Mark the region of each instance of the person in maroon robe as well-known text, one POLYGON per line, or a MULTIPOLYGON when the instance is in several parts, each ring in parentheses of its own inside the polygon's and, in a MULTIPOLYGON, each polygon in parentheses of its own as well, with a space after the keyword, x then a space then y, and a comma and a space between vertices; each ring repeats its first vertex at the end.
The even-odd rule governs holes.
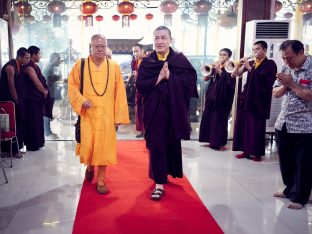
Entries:
MULTIPOLYGON (((140 132, 140 133, 136 135, 136 138, 140 138, 144 136, 143 116, 143 99, 139 92, 138 92, 136 88, 135 101, 135 118, 136 130, 140 132)), ((134 80, 136 80, 138 71, 140 64, 141 63, 144 56, 144 50, 142 45, 138 44, 137 44, 132 47, 133 54, 133 58, 131 64, 132 74, 134 78, 134 80)))
POLYGON ((42 74, 40 68, 35 64, 39 62, 41 57, 40 50, 37 46, 30 46, 28 49, 31 59, 29 63, 24 67, 22 72, 25 77, 28 94, 27 93, 26 106, 26 122, 27 122, 25 134, 26 136, 25 140, 25 144, 28 150, 33 151, 39 150, 40 147, 44 146, 45 141, 44 136, 44 128, 43 117, 44 115, 52 119, 52 102, 49 93, 45 78, 42 74))
POLYGON ((238 96, 237 113, 234 130, 233 143, 233 151, 243 151, 243 153, 234 156, 239 159, 244 158, 252 158, 249 156, 253 155, 252 159, 255 161, 261 161, 261 156, 264 156, 265 152, 265 137, 266 119, 269 119, 270 115, 270 111, 273 85, 276 78, 277 68, 276 64, 273 60, 269 60, 266 56, 267 48, 267 43, 264 41, 256 41, 253 46, 253 53, 256 61, 249 61, 245 58, 241 59, 242 66, 234 71, 232 76, 241 76, 242 72, 248 71, 247 80, 243 92, 238 96))
POLYGON ((183 178, 181 139, 190 139, 190 130, 189 111, 190 97, 198 97, 196 85, 197 75, 195 70, 186 57, 181 53, 174 52, 170 47, 172 40, 170 31, 167 27, 161 26, 154 31, 154 45, 155 51, 148 57, 143 59, 139 68, 136 84, 138 90, 143 97, 143 120, 144 124, 146 145, 149 151, 150 161, 149 170, 149 176, 154 180, 156 184, 151 196, 151 200, 158 200, 162 198, 164 194, 164 184, 168 183, 167 176, 183 178))
MULTIPOLYGON (((25 153, 22 151, 18 152, 24 147, 24 141, 25 109, 25 100, 27 96, 27 92, 26 85, 24 77, 20 75, 20 71, 22 67, 28 63, 30 59, 30 55, 27 49, 22 47, 17 50, 16 59, 13 59, 6 63, 1 70, 0 87, 0 101, 10 101, 14 102, 15 106, 15 111, 16 133, 18 141, 18 148, 14 143, 13 147, 12 152, 15 157, 22 157, 21 153, 25 153)), ((7 152, 9 149, 9 142, 5 142, 1 147, 3 152, 7 152)))
POLYGON ((216 64, 211 73, 208 77, 205 77, 205 80, 209 80, 209 83, 205 98, 205 108, 200 125, 199 142, 208 142, 210 143, 209 147, 213 148, 218 150, 225 145, 226 145, 228 136, 228 118, 231 110, 235 89, 235 79, 230 76, 232 75, 225 70, 224 66, 230 58, 232 54, 231 50, 227 48, 219 50, 219 60, 216 64))

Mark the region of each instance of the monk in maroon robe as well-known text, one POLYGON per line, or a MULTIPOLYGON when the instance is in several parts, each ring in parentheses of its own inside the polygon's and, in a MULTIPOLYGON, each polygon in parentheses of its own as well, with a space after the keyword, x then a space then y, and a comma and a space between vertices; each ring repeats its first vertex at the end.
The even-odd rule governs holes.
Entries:
POLYGON ((143 60, 140 65, 136 85, 139 92, 143 97, 143 118, 146 144, 150 154, 150 176, 155 182, 155 188, 151 196, 152 201, 161 199, 164 194, 164 186, 167 182, 167 175, 171 175, 174 177, 183 177, 182 164, 182 160, 181 139, 190 139, 190 133, 191 131, 189 119, 189 109, 190 97, 198 97, 196 85, 197 76, 194 68, 183 54, 174 52, 170 47, 172 39, 170 30, 164 26, 160 26, 154 32, 154 45, 155 51, 148 57, 143 60))
POLYGON ((26 120, 27 122, 25 134, 26 135, 25 142, 28 151, 35 151, 40 149, 45 144, 43 116, 48 116, 46 117, 52 118, 52 102, 49 93, 45 78, 41 72, 40 68, 35 64, 39 62, 41 56, 39 47, 34 46, 30 46, 28 50, 30 54, 31 58, 30 62, 24 67, 22 72, 25 77, 27 89, 26 110, 26 120))
POLYGON ((250 154, 254 156, 254 161, 261 161, 261 156, 264 156, 265 152, 265 137, 266 119, 269 119, 270 115, 270 111, 273 85, 276 78, 277 67, 274 61, 270 60, 266 57, 267 47, 267 43, 264 41, 259 41, 253 44, 253 52, 255 57, 255 61, 249 61, 245 58, 240 61, 244 64, 232 75, 241 75, 243 72, 248 71, 247 80, 243 92, 239 95, 236 120, 234 129, 233 146, 233 151, 243 151, 243 153, 236 155, 236 158, 250 158, 250 154))
POLYGON ((211 144, 209 146, 214 149, 219 149, 227 143, 228 135, 228 119, 231 109, 234 96, 235 88, 235 79, 230 76, 232 75, 225 70, 224 66, 229 60, 232 54, 231 50, 224 48, 219 51, 219 60, 216 65, 212 70, 212 74, 205 79, 210 81, 207 89, 205 99, 205 110, 204 110, 200 126, 199 138, 199 142, 208 142, 211 144))

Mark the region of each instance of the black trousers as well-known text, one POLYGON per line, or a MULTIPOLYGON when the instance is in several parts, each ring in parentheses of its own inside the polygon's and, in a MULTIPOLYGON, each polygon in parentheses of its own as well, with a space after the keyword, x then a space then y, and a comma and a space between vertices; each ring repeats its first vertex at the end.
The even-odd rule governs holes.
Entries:
POLYGON ((312 159, 311 155, 312 149, 312 133, 302 134, 293 133, 289 133, 288 134, 285 123, 281 131, 276 129, 276 141, 278 149, 280 164, 281 173, 283 181, 286 187, 284 193, 291 201, 304 205, 308 202, 311 193, 312 185, 312 159))
POLYGON ((156 150, 149 150, 149 177, 154 180, 156 184, 167 184, 167 175, 171 175, 172 177, 176 177, 183 178, 182 161, 182 156, 181 141, 177 140, 162 149, 156 150))

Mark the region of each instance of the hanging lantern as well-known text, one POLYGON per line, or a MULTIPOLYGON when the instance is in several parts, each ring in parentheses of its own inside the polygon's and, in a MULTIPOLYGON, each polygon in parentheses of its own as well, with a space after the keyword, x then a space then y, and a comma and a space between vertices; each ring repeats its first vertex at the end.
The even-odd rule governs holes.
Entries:
POLYGON ((95 18, 97 22, 99 22, 103 21, 103 16, 101 15, 97 15, 95 18))
POLYGON ((199 1, 194 3, 193 9, 195 13, 201 14, 208 15, 208 13, 212 8, 212 3, 207 1, 208 0, 201 0, 199 1))
POLYGON ((25 22, 30 23, 35 21, 35 20, 34 16, 30 15, 26 15, 25 18, 25 22))
POLYGON ((85 18, 85 25, 86 27, 90 27, 93 26, 93 15, 86 15, 85 18))
POLYGON ((134 12, 134 4, 130 2, 128 1, 130 0, 125 0, 120 3, 119 3, 117 7, 117 11, 121 14, 125 15, 129 15, 134 12))
POLYGON ((308 0, 304 2, 302 2, 299 6, 299 11, 304 12, 302 13, 307 13, 312 12, 312 0, 308 0))
POLYGON ((42 20, 46 22, 52 21, 51 20, 51 16, 49 15, 43 15, 42 20))
POLYGON ((287 13, 284 13, 283 17, 284 15, 284 18, 289 19, 293 17, 293 13, 289 12, 285 12, 287 13))
POLYGON ((66 9, 66 4, 61 1, 53 0, 55 1, 50 2, 47 7, 48 7, 48 11, 54 14, 59 14, 63 13, 66 9))
POLYGON ((113 15, 112 18, 112 20, 117 21, 121 18, 120 17, 119 15, 113 15))
POLYGON ((280 11, 282 9, 282 5, 283 5, 280 1, 276 1, 275 4, 274 11, 275 13, 280 11))
POLYGON ((173 13, 177 10, 178 6, 177 2, 174 0, 166 0, 161 2, 160 7, 161 12, 165 13, 164 18, 164 25, 170 27, 172 24, 172 13, 173 13))
POLYGON ((60 14, 58 13, 55 14, 54 13, 52 19, 53 17, 53 27, 61 27, 61 20, 62 18, 60 14))
POLYGON ((63 15, 62 14, 61 19, 63 22, 67 22, 69 18, 69 16, 67 15, 63 15))
POLYGON ((79 21, 81 21, 85 20, 85 16, 84 15, 80 15, 77 17, 79 21))
POLYGON ((153 14, 149 13, 145 15, 145 18, 148 20, 152 20, 153 18, 153 14))
POLYGON ((136 14, 132 14, 128 17, 132 20, 136 20, 137 19, 137 15, 136 14))
POLYGON ((98 8, 97 4, 96 4, 91 1, 88 0, 84 2, 81 6, 81 12, 86 15, 91 15, 96 13, 98 9, 98 8))
POLYGON ((174 0, 166 0, 161 2, 160 7, 161 12, 165 13, 166 14, 171 14, 175 12, 177 10, 178 6, 177 2, 174 0))
POLYGON ((168 27, 170 27, 172 24, 172 14, 165 14, 164 17, 164 25, 168 27))
POLYGON ((130 0, 124 0, 124 1, 118 4, 117 10, 119 13, 123 15, 122 18, 122 27, 128 27, 130 26, 129 17, 130 14, 133 13, 134 9, 134 4, 130 2, 128 1, 130 0))
POLYGON ((185 13, 181 14, 181 19, 185 21, 189 19, 190 18, 189 14, 185 13))
POLYGON ((237 19, 236 15, 228 11, 221 15, 218 24, 219 22, 219 26, 226 28, 232 28, 236 26, 237 24, 237 19))
POLYGON ((32 10, 32 6, 27 2, 24 2, 20 0, 20 1, 14 4, 14 6, 19 15, 29 15, 32 10))

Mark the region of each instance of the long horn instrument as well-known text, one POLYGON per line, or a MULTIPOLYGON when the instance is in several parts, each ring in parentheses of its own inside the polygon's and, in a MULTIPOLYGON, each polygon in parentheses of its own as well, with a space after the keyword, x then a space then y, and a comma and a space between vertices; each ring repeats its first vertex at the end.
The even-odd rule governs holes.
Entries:
MULTIPOLYGON (((229 73, 233 73, 236 67, 238 67, 242 65, 241 59, 242 60, 241 58, 239 61, 229 61, 225 62, 224 67, 225 71, 229 73)), ((254 57, 255 56, 249 56, 245 58, 249 61, 252 61, 254 57)))

